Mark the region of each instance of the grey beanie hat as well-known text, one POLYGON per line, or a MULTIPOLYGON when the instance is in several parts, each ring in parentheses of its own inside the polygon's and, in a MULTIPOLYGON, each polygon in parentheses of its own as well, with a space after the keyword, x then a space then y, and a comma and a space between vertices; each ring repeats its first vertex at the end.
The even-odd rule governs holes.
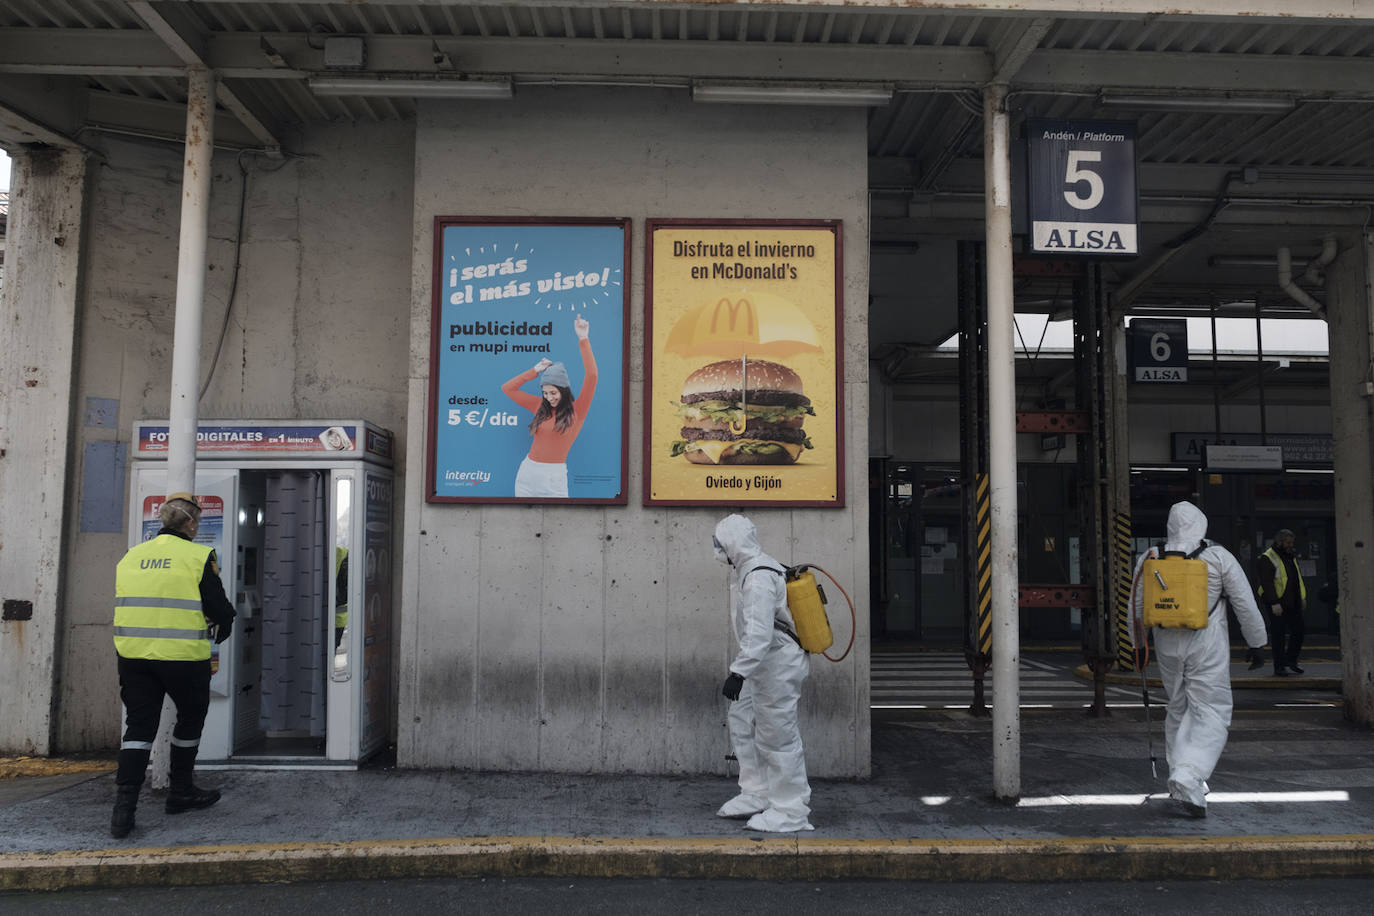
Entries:
POLYGON ((564 364, 560 362, 554 362, 544 370, 540 380, 541 385, 552 385, 557 387, 570 388, 570 380, 564 364))

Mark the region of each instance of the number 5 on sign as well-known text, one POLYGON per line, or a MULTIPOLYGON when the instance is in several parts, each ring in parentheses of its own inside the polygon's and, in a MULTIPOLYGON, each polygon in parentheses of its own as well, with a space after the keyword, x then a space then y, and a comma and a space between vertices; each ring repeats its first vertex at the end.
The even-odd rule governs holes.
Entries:
POLYGON ((1096 208, 1102 201, 1105 194, 1105 188, 1101 176, 1091 169, 1080 168, 1080 163, 1087 162, 1096 163, 1101 161, 1101 151, 1069 150, 1068 155, 1065 183, 1074 186, 1074 190, 1062 192, 1069 205, 1079 210, 1090 210, 1096 208), (1090 193, 1085 197, 1079 196, 1076 185, 1084 182, 1088 184, 1090 193))

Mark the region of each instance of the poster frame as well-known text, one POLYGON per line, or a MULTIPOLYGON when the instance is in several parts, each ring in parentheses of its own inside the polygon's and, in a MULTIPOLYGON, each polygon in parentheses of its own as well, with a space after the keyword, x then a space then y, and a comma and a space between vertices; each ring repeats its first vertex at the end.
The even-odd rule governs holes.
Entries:
POLYGON ((682 507, 721 506, 771 508, 843 508, 846 504, 846 453, 844 384, 844 270, 843 219, 663 218, 645 219, 644 343, 644 382, 642 414, 642 501, 645 506, 682 507), (741 498, 739 494, 727 493, 716 499, 657 498, 653 496, 652 425, 654 370, 654 241, 657 230, 674 229, 827 229, 833 234, 834 256, 833 298, 834 302, 834 331, 835 475, 835 498, 816 500, 768 500, 741 498))
POLYGON ((434 216, 432 232, 431 299, 428 396, 426 412, 425 501, 432 504, 588 505, 626 505, 628 501, 628 478, 630 339, 632 221, 629 217, 523 216, 441 216, 434 216), (615 496, 588 498, 549 498, 505 496, 475 496, 471 497, 439 495, 437 491, 437 434, 439 419, 440 354, 442 309, 443 237, 444 229, 451 226, 614 226, 620 229, 623 238, 620 342, 621 352, 619 490, 615 496))

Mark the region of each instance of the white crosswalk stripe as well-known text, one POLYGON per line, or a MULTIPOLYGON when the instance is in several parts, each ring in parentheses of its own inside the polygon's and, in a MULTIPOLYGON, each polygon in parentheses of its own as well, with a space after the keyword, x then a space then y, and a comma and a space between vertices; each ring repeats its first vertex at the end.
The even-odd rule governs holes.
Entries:
MULTIPOLYGON (((872 708, 917 709, 967 709, 973 700, 973 678, 962 652, 924 651, 918 652, 898 651, 894 652, 874 652, 871 658, 870 704, 872 708)), ((1023 659, 1020 665, 1020 705, 1024 707, 1082 708, 1093 703, 1093 684, 1074 675, 1073 668, 1079 662, 1076 657, 1066 655, 1065 665, 1059 666, 1023 659)), ((1140 692, 1108 684, 1105 695, 1109 705, 1140 703, 1140 692)), ((984 676, 984 702, 990 706, 994 700, 993 677, 990 669, 984 676)))

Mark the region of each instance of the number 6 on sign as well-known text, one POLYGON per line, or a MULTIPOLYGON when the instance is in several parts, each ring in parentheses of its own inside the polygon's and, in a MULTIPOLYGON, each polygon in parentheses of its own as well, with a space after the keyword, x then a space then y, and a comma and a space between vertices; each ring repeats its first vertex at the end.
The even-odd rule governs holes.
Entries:
POLYGON ((1094 170, 1079 167, 1082 162, 1100 162, 1102 158, 1101 151, 1069 150, 1067 161, 1065 183, 1073 187, 1081 182, 1087 182, 1089 186, 1089 193, 1086 198, 1079 195, 1076 187, 1071 191, 1063 191, 1064 200, 1077 210, 1088 210, 1096 208, 1103 200, 1105 189, 1101 176, 1094 170))

